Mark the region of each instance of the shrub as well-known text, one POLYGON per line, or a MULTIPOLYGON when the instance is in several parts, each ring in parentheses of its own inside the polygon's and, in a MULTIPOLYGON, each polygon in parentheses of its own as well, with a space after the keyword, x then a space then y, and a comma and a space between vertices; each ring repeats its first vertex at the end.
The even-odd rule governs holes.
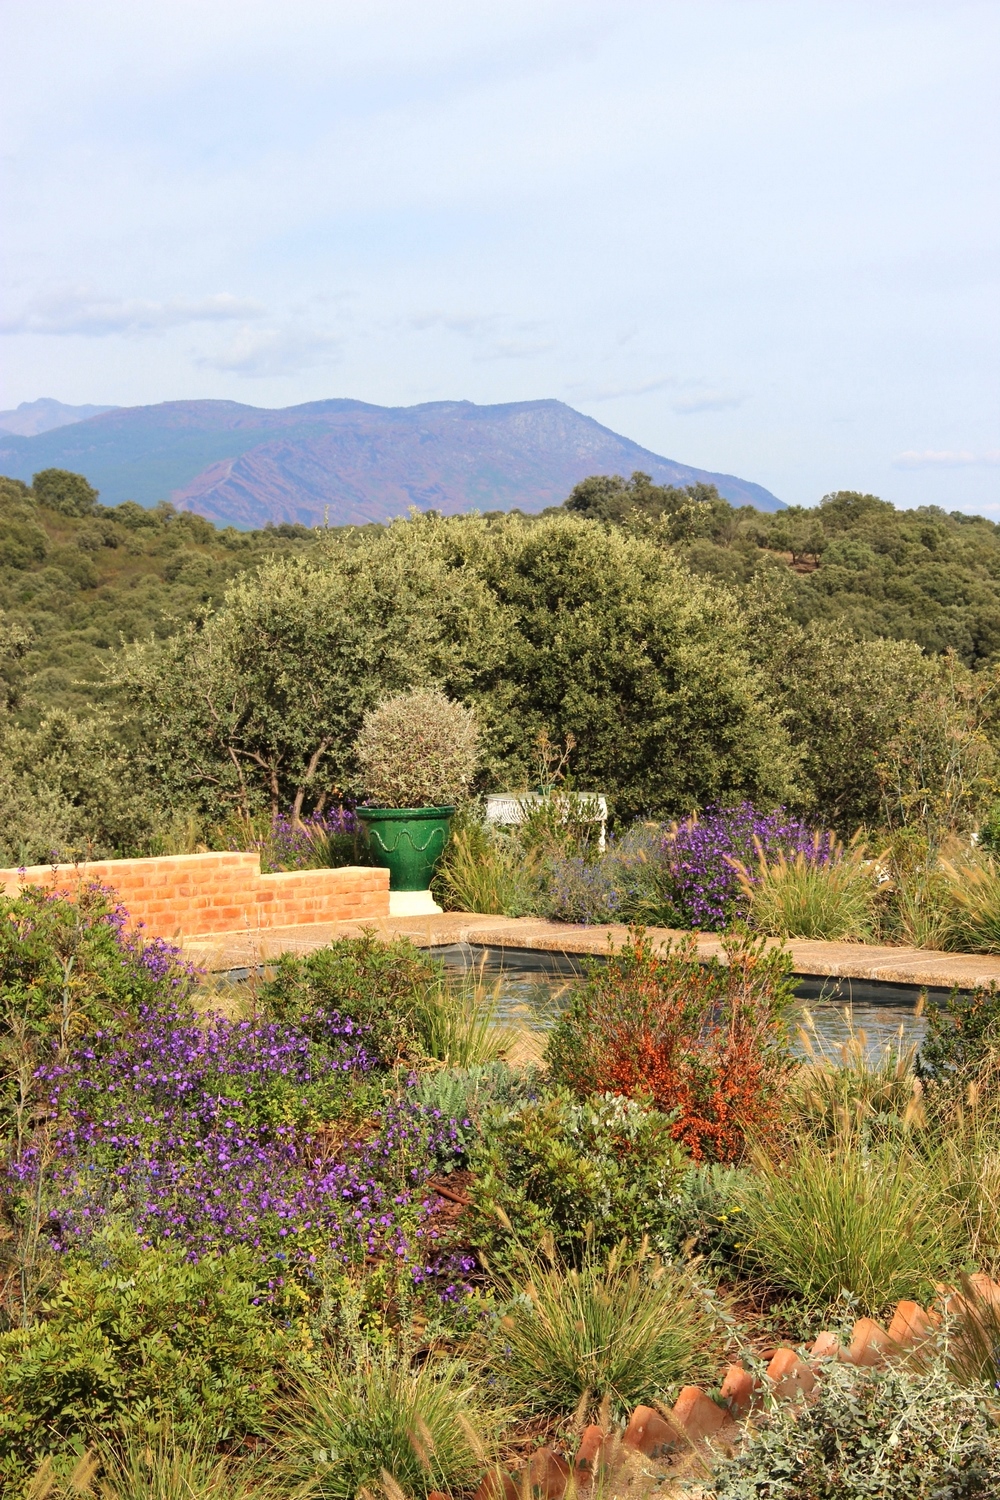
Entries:
POLYGON ((710 1265, 724 1266, 739 1260, 738 1245, 743 1239, 740 1193, 748 1175, 744 1169, 716 1163, 703 1163, 690 1168, 680 1182, 676 1196, 671 1229, 674 1247, 686 1258, 698 1257, 710 1265))
POLYGON ((300 1026, 310 1034, 324 1035, 332 1017, 350 1017, 364 1033, 366 1046, 385 1065, 392 1066, 411 1050, 418 1038, 417 1014, 427 992, 439 990, 443 980, 441 966, 405 939, 384 943, 371 930, 356 938, 344 938, 302 957, 286 953, 279 958, 273 977, 260 988, 259 1001, 266 1013, 278 1021, 300 1026))
POLYGON ((957 1388, 943 1363, 921 1373, 895 1361, 877 1370, 828 1363, 815 1397, 806 1404, 776 1404, 760 1419, 740 1454, 717 1465, 712 1500, 898 1500, 989 1500, 1000 1492, 1000 1437, 994 1404, 988 1394, 957 1388))
POLYGON ((672 926, 686 925, 676 902, 673 875, 665 855, 662 831, 657 824, 638 824, 616 839, 612 837, 603 855, 569 856, 553 861, 547 879, 547 914, 559 920, 587 923, 608 922, 641 922, 672 926))
MULTIPOLYGON (((50 1122, 9 1164, 23 1194, 22 1218, 42 1225, 44 1243, 63 1249, 87 1242, 111 1216, 125 1215, 145 1241, 178 1240, 192 1258, 238 1243, 252 1247, 279 1278, 291 1274, 309 1289, 318 1258, 346 1265, 382 1258, 419 1283, 435 1275, 433 1202, 423 1188, 436 1164, 458 1148, 456 1127, 408 1102, 389 1101, 363 1026, 336 1011, 314 1006, 302 1027, 274 1021, 199 1019, 192 1012, 163 1002, 143 1010, 121 1032, 100 1029, 38 1073, 50 1122)), ((338 956, 363 995, 372 996, 360 981, 356 950, 338 956)), ((388 995, 398 974, 385 976, 377 961, 361 978, 383 978, 388 995)), ((408 950, 399 959, 419 965, 408 950)), ((411 1016, 407 1036, 417 1031, 411 1016)))
POLYGON ((137 1241, 118 1236, 106 1242, 102 1264, 81 1256, 68 1260, 63 1278, 40 1324, 0 1335, 0 1475, 12 1482, 72 1439, 86 1442, 134 1429, 147 1435, 167 1420, 180 1442, 209 1429, 217 1442, 263 1431, 268 1406, 277 1388, 277 1365, 294 1350, 289 1338, 276 1325, 262 1296, 258 1270, 249 1256, 239 1250, 191 1264, 180 1249, 142 1249, 137 1241))
POLYGON ((354 746, 360 780, 366 793, 380 806, 408 808, 454 804, 467 796, 480 759, 478 733, 474 712, 437 691, 414 691, 394 696, 366 714, 354 746))
POLYGON ((1000 989, 995 982, 968 993, 954 991, 943 1004, 931 1006, 927 1013, 927 1029, 917 1058, 916 1071, 921 1078, 942 1081, 953 1079, 959 1082, 970 1082, 1000 1050, 1000 989))
POLYGON ((819 834, 780 809, 766 815, 746 801, 732 808, 709 807, 703 815, 690 817, 673 828, 667 836, 664 849, 673 875, 677 903, 687 920, 684 924, 704 930, 724 930, 746 914, 747 900, 735 863, 752 861, 758 849, 765 859, 782 852, 793 857, 800 851, 808 862, 823 863, 829 858, 831 840, 828 834, 819 834))
POLYGON ((813 848, 788 855, 782 849, 770 860, 761 848, 753 869, 740 862, 735 863, 740 886, 747 903, 747 921, 756 930, 770 936, 808 938, 831 941, 847 939, 866 940, 873 935, 875 906, 879 892, 876 869, 859 845, 845 852, 836 844, 821 845, 817 834, 813 848))
POLYGON ((662 1242, 670 1226, 675 1190, 688 1164, 684 1152, 674 1141, 670 1120, 646 1105, 611 1096, 578 1102, 563 1090, 512 1109, 485 1113, 480 1138, 470 1151, 475 1215, 471 1231, 475 1242, 489 1252, 491 1260, 508 1261, 520 1244, 537 1245, 545 1234, 552 1234, 560 1255, 577 1260, 592 1238, 595 1250, 610 1248, 623 1236, 637 1243, 645 1235, 662 1242))
POLYGON ((35 498, 39 504, 68 516, 77 517, 89 516, 94 513, 99 494, 82 475, 69 471, 53 468, 41 471, 33 476, 32 483, 35 498))
POLYGON ((649 1097, 658 1110, 673 1116, 672 1133, 698 1159, 736 1161, 742 1153, 748 1129, 765 1129, 776 1117, 779 1085, 786 1071, 783 1018, 792 996, 789 955, 739 934, 726 941, 727 963, 699 960, 693 938, 657 953, 641 930, 577 986, 550 1037, 546 1055, 553 1077, 582 1095, 607 1092, 649 1097))
POLYGON ((292 1479, 309 1484, 309 1493, 330 1500, 354 1500, 359 1493, 385 1491, 385 1475, 409 1496, 427 1496, 436 1489, 455 1494, 472 1489, 495 1452, 496 1417, 491 1416, 465 1366, 454 1361, 430 1358, 415 1368, 405 1350, 390 1345, 380 1349, 362 1345, 325 1367, 322 1378, 303 1383, 278 1435, 284 1470, 292 1479))
POLYGON ((15 1152, 25 1143, 29 1121, 40 1094, 38 1068, 61 1057, 76 1040, 99 1029, 122 1029, 146 1006, 160 1003, 183 1004, 195 983, 192 969, 181 961, 177 950, 160 941, 147 942, 124 931, 126 914, 110 892, 96 885, 82 888, 73 902, 44 888, 28 887, 15 897, 0 896, 0 1132, 0 1138, 14 1136, 15 1152))
POLYGON ((493 1110, 512 1110, 530 1102, 536 1102, 543 1092, 543 1080, 537 1068, 513 1069, 504 1062, 496 1061, 486 1064, 446 1068, 423 1075, 414 1086, 414 1097, 423 1107, 455 1125, 463 1151, 467 1151, 479 1135, 484 1118, 493 1110))
POLYGON ((963 1226, 953 1199, 949 1167, 941 1153, 922 1154, 891 1141, 865 1146, 860 1139, 842 1136, 828 1149, 807 1140, 786 1160, 759 1159, 740 1196, 746 1255, 769 1285, 808 1299, 829 1302, 845 1291, 872 1313, 901 1298, 932 1299, 934 1285, 963 1249, 963 1226))
POLYGON ((318 1258, 348 1265, 385 1258, 402 1273, 424 1280, 435 1234, 424 1186, 436 1163, 458 1146, 455 1127, 407 1102, 383 1102, 372 1119, 373 1098, 355 1085, 349 1100, 354 1111, 367 1102, 368 1119, 331 1120, 338 1090, 349 1088, 352 1069, 364 1073, 366 1060, 348 1021, 339 1028, 346 1052, 339 1059, 331 1046, 326 1056, 302 1034, 271 1025, 215 1021, 209 1027, 162 1015, 101 1057, 98 1045, 71 1056, 65 1069, 53 1070, 50 1099, 58 1121, 45 1153, 29 1147, 12 1168, 30 1204, 42 1203, 46 1242, 64 1250, 88 1241, 114 1215, 125 1215, 145 1241, 178 1241, 192 1258, 242 1244, 271 1259, 274 1276, 296 1275, 310 1286, 318 1258))
POLYGON ((979 830, 978 845, 989 853, 994 854, 1000 853, 1000 801, 994 801, 988 808, 979 830))
POLYGON ((724 1345, 719 1323, 684 1273, 644 1254, 628 1255, 624 1244, 615 1247, 604 1261, 588 1254, 578 1269, 539 1261, 527 1280, 504 1283, 509 1305, 493 1337, 497 1350, 492 1363, 515 1399, 528 1409, 553 1414, 596 1409, 606 1400, 614 1416, 625 1419, 637 1402, 672 1401, 679 1383, 714 1380, 724 1345))

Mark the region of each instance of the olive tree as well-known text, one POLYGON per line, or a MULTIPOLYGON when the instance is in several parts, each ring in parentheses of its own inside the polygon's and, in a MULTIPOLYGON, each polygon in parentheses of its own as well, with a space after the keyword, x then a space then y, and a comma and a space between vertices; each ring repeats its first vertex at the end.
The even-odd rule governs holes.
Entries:
POLYGON ((306 801, 321 805, 331 790, 343 789, 353 774, 352 746, 366 710, 389 694, 424 684, 460 686, 468 678, 462 662, 487 629, 492 607, 486 590, 470 572, 447 568, 432 547, 400 546, 395 526, 386 533, 331 538, 314 558, 273 560, 231 585, 222 607, 201 626, 191 626, 164 642, 149 641, 123 649, 112 666, 112 683, 123 726, 148 774, 166 785, 175 801, 194 797, 207 807, 230 804, 250 811, 263 799, 274 814, 288 801, 297 815, 306 801))

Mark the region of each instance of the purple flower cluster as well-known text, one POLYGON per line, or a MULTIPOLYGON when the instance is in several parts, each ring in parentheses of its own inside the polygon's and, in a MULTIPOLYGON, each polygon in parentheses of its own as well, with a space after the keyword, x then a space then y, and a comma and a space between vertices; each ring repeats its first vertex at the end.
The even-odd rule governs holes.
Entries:
POLYGON ((333 808, 324 812, 316 811, 295 820, 291 814, 279 814, 273 821, 266 835, 254 841, 252 847, 260 850, 262 870, 269 872, 310 868, 326 860, 332 841, 337 838, 352 838, 360 832, 360 824, 354 812, 347 808, 333 808))
MULTIPOLYGON (((51 1193, 47 1232, 63 1250, 90 1237, 112 1214, 126 1217, 145 1242, 181 1242, 192 1259, 234 1243, 252 1246, 267 1260, 308 1275, 317 1262, 390 1258, 419 1281, 447 1282, 441 1296, 461 1295, 460 1264, 435 1254, 434 1199, 426 1185, 437 1163, 459 1157, 459 1124, 409 1102, 381 1109, 373 1135, 347 1142, 322 1122, 342 1112, 344 1091, 357 1086, 376 1064, 355 1021, 331 1013, 307 1033, 296 1027, 212 1018, 205 1023, 175 1004, 144 1007, 129 1027, 98 1031, 63 1062, 39 1071, 56 1124, 45 1176, 51 1193)), ((33 1147, 10 1167, 15 1179, 32 1186, 43 1165, 33 1147)))
POLYGON ((556 920, 587 924, 619 921, 630 910, 629 893, 623 889, 623 868, 608 858, 594 862, 579 856, 571 856, 554 862, 550 870, 548 894, 548 913, 556 920))
POLYGON ((678 905, 692 926, 704 930, 722 930, 745 915, 746 902, 733 861, 739 861, 753 871, 759 848, 769 860, 782 853, 792 858, 801 852, 807 859, 823 864, 830 859, 833 846, 832 835, 814 830, 782 809, 762 814, 748 800, 732 808, 710 807, 703 816, 687 818, 664 837, 663 853, 670 866, 678 905))

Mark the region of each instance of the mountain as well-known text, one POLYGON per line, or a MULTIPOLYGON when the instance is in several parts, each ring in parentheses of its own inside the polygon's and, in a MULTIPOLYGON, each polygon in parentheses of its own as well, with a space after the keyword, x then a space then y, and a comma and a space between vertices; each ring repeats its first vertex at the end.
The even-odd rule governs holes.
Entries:
POLYGON ((733 476, 696 469, 656 455, 558 401, 546 400, 483 406, 461 401, 388 408, 337 398, 272 411, 225 401, 186 401, 114 410, 39 436, 0 438, 0 472, 26 479, 42 468, 59 467, 83 473, 110 506, 131 498, 148 507, 164 498, 219 523, 250 529, 272 522, 355 524, 392 519, 413 506, 452 514, 469 509, 537 511, 563 501, 578 481, 589 474, 647 472, 660 484, 713 483, 728 501, 771 511, 785 508, 766 488, 733 476))
POLYGON ((110 406, 92 405, 71 406, 49 398, 41 398, 32 402, 23 402, 14 410, 0 411, 0 432, 29 437, 67 426, 116 409, 110 406))

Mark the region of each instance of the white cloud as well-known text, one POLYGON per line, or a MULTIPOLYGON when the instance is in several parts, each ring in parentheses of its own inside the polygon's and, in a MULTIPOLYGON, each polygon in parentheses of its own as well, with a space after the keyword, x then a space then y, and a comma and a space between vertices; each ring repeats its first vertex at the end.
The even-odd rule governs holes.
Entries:
POLYGON ((590 402, 601 402, 642 396, 668 390, 687 390, 689 394, 679 396, 671 402, 671 408, 677 415, 686 415, 709 411, 722 411, 737 408, 745 402, 746 396, 732 394, 699 386, 697 381, 668 375, 640 382, 596 386, 576 385, 568 388, 574 398, 590 402))
POLYGON ((584 385, 570 386, 569 389, 575 398, 595 402, 609 401, 623 397, 631 397, 644 395, 679 385, 679 380, 673 376, 664 376, 636 384, 603 385, 594 387, 584 385))
POLYGON ((86 288, 74 288, 60 291, 36 299, 19 313, 0 320, 0 333, 12 334, 31 333, 101 337, 112 335, 156 332, 198 321, 222 321, 259 317, 265 311, 258 303, 226 293, 220 293, 193 300, 178 298, 167 301, 116 298, 102 295, 86 288))
POLYGON ((921 451, 909 450, 898 455, 894 461, 895 467, 906 469, 981 467, 1000 466, 1000 450, 991 450, 978 454, 968 450, 948 451, 927 450, 921 451))
POLYGON ((294 327, 264 328, 242 327, 224 348, 212 354, 199 356, 195 361, 201 367, 248 377, 265 377, 291 375, 308 368, 331 363, 339 354, 342 341, 333 335, 294 327))
POLYGON ((432 311, 415 315, 407 320, 410 327, 421 332, 436 328, 443 328, 448 331, 468 335, 473 335, 482 331, 495 322, 495 319, 475 314, 449 314, 439 311, 432 311))
POLYGON ((513 360, 523 360, 532 359, 553 349, 555 345, 552 341, 542 342, 529 342, 510 339, 498 340, 491 348, 473 356, 476 361, 513 360))
POLYGON ((707 392, 682 398, 673 403, 672 410, 679 415, 687 415, 705 412, 730 410, 740 407, 747 398, 742 395, 736 395, 719 392, 707 392))

